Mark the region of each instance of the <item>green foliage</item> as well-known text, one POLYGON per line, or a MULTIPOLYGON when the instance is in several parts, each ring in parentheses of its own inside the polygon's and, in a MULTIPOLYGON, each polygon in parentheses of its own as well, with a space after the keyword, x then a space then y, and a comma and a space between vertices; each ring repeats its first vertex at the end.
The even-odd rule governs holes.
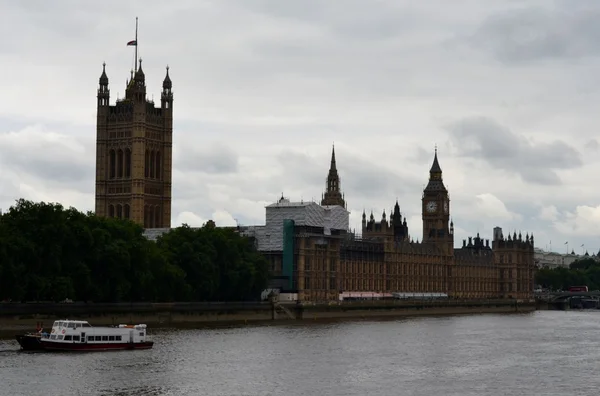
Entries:
POLYGON ((131 221, 97 217, 90 213, 84 214, 72 208, 66 209, 59 204, 20 200, 0 218, 0 300, 10 299, 14 301, 60 301, 68 298, 72 300, 104 302, 135 301, 231 301, 256 300, 267 285, 269 276, 267 262, 256 250, 250 240, 230 229, 218 228, 211 221, 198 230, 184 225, 164 235, 156 242, 148 241, 143 235, 143 229, 131 221))
POLYGON ((545 288, 549 288, 553 290, 566 290, 572 286, 588 286, 588 290, 600 290, 600 263, 592 258, 583 258, 572 263, 569 268, 560 267, 555 269, 541 269, 537 271, 535 282, 545 288))

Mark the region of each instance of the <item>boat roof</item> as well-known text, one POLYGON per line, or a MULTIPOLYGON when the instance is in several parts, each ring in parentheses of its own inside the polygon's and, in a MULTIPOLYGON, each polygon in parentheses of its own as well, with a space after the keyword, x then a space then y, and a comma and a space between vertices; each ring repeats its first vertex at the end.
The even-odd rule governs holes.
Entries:
POLYGON ((77 320, 61 319, 57 319, 59 320, 55 320, 55 322, 66 322, 70 323, 83 324, 88 323, 88 321, 77 320))

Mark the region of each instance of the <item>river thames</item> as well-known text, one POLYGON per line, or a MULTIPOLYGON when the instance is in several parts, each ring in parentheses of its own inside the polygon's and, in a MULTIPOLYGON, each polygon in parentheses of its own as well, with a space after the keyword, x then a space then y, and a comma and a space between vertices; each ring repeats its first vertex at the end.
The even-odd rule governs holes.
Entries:
POLYGON ((597 368, 600 355, 600 311, 577 312, 539 311, 527 314, 405 318, 393 321, 369 321, 196 330, 163 329, 154 331, 155 349, 144 351, 77 353, 21 353, 15 340, 0 340, 0 395, 14 396, 23 395, 213 395, 217 396, 316 395, 445 395, 593 395, 600 386, 597 368))

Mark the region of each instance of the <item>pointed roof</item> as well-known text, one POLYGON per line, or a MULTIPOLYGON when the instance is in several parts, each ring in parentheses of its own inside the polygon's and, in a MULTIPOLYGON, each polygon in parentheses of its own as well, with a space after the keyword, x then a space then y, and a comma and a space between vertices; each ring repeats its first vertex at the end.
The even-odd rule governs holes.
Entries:
POLYGON ((448 192, 443 183, 442 176, 442 170, 439 164, 437 153, 437 146, 435 149, 434 159, 430 170, 430 174, 429 181, 424 191, 427 192, 448 192))
POLYGON ((145 82, 145 75, 142 69, 142 59, 139 59, 139 66, 136 72, 135 73, 135 80, 139 82, 145 82))
POLYGON ((172 87, 172 83, 169 74, 169 67, 167 64, 166 69, 166 74, 165 78, 163 82, 163 88, 166 89, 171 89, 172 87))
POLYGON ((335 147, 333 144, 332 149, 331 161, 330 168, 330 173, 331 171, 335 171, 337 170, 336 166, 335 151, 335 147))
POLYGON ((102 85, 108 85, 109 81, 106 73, 105 70, 106 63, 104 61, 103 66, 103 71, 100 78, 99 79, 99 84, 102 85))
POLYGON ((430 173, 442 173, 442 170, 439 164, 437 156, 437 146, 435 149, 435 153, 433 163, 430 170, 430 173))

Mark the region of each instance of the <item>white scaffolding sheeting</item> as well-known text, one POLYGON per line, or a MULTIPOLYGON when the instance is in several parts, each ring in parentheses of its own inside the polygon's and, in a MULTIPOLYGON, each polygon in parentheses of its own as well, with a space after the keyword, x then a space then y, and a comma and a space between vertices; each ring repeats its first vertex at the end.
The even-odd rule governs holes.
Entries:
POLYGON ((143 236, 152 241, 157 241, 158 237, 163 235, 163 234, 167 233, 172 229, 168 228, 149 228, 144 230, 143 235, 143 236))
POLYGON ((286 200, 282 200, 279 202, 266 206, 266 226, 259 226, 249 227, 245 230, 244 234, 255 237, 260 251, 283 251, 283 224, 284 220, 294 220, 296 226, 300 226, 323 227, 325 235, 331 235, 331 230, 340 230, 347 231, 349 227, 349 212, 341 206, 322 206, 313 202, 290 202, 286 200))

